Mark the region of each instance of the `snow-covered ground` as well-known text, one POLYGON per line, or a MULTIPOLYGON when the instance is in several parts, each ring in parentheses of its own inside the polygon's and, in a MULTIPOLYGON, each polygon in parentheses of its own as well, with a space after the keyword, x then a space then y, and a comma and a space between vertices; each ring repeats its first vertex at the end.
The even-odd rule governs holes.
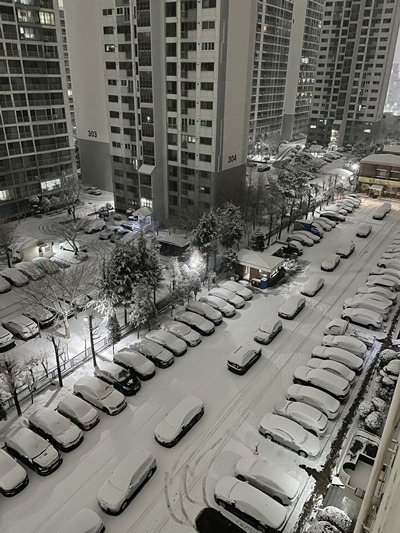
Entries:
MULTIPOLYGON (((321 243, 306 249, 299 261, 302 270, 277 287, 255 295, 234 318, 225 319, 212 336, 203 338, 202 343, 179 358, 167 369, 157 369, 156 377, 144 383, 136 396, 128 398, 128 408, 114 418, 102 413, 100 424, 86 434, 83 443, 75 450, 63 456, 63 465, 54 473, 44 479, 29 470, 30 483, 24 491, 10 499, 3 499, 1 507, 0 530, 5 533, 54 533, 70 517, 85 506, 101 514, 108 531, 115 533, 185 533, 191 530, 196 515, 204 505, 214 506, 213 489, 218 479, 225 474, 233 474, 234 463, 243 455, 252 453, 258 443, 260 456, 279 465, 301 480, 303 490, 299 500, 293 508, 285 532, 291 531, 313 486, 313 480, 298 466, 302 464, 320 470, 329 449, 329 443, 340 424, 340 420, 331 422, 327 437, 321 441, 323 448, 321 455, 314 460, 303 460, 289 450, 266 440, 258 433, 258 425, 264 413, 272 411, 274 404, 284 398, 295 368, 306 363, 314 346, 320 344, 325 324, 333 318, 340 317, 344 298, 355 295, 357 287, 364 284, 367 274, 395 235, 399 211, 397 203, 383 221, 372 221, 372 213, 380 202, 366 199, 361 207, 329 233, 325 233, 321 243), (292 321, 284 320, 284 329, 271 344, 262 348, 263 356, 244 376, 233 375, 226 368, 226 357, 243 342, 251 341, 258 325, 271 316, 276 316, 279 307, 286 297, 299 291, 303 283, 314 273, 325 277, 325 287, 313 298, 307 298, 306 308, 292 321), (101 512, 95 499, 99 487, 133 446, 144 446, 156 457, 158 468, 154 476, 119 517, 110 517, 101 512), (188 394, 199 396, 205 403, 205 415, 177 446, 171 449, 161 448, 154 439, 154 429, 169 410, 188 394), (343 240, 354 240, 357 249, 349 259, 343 259, 333 273, 322 273, 319 266, 325 254, 333 252, 343 240), (372 234, 366 239, 357 238, 355 234, 358 223, 366 221, 373 224, 372 234)), ((71 390, 74 381, 82 374, 93 374, 89 363, 66 379, 64 389, 49 391, 37 398, 34 405, 25 409, 24 418, 41 405, 55 406, 65 393, 71 390)), ((362 378, 357 378, 352 394, 344 405, 341 416, 350 408, 362 378)), ((99 246, 98 237, 86 236, 88 245, 99 246)), ((255 530, 235 519, 248 533, 255 530)), ((129 343, 135 336, 122 342, 129 343)), ((103 355, 111 357, 111 351, 103 355)))

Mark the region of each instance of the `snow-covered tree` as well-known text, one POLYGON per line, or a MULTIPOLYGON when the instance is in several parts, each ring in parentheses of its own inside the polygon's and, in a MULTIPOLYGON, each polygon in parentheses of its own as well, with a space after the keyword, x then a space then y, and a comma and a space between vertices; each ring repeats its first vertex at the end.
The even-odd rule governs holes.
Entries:
POLYGON ((135 287, 130 303, 129 316, 129 321, 137 331, 138 339, 140 334, 140 328, 145 324, 147 324, 150 330, 150 320, 156 316, 157 316, 157 311, 153 301, 151 287, 143 283, 135 287))
POLYGON ((385 412, 385 411, 387 407, 387 403, 382 399, 377 397, 373 397, 371 400, 371 402, 376 410, 381 413, 385 412))
POLYGON ((70 214, 72 215, 74 222, 77 222, 76 211, 77 207, 81 202, 80 198, 82 190, 82 186, 81 181, 76 177, 72 176, 68 176, 61 179, 61 186, 62 190, 63 204, 67 207, 70 214))
POLYGON ((307 528, 307 533, 341 533, 339 529, 332 524, 327 521, 317 521, 319 522, 314 522, 308 530, 307 528))
POLYGON ((7 352, 1 353, 0 351, 0 380, 3 390, 9 394, 12 398, 18 414, 20 417, 22 413, 18 396, 18 388, 26 381, 27 367, 26 362, 22 360, 19 356, 12 352, 7 352))
POLYGON ((373 433, 376 433, 382 426, 383 422, 383 418, 381 414, 377 411, 375 411, 371 413, 365 418, 364 425, 365 429, 373 433))
POLYGON ((364 419, 371 413, 375 410, 374 404, 370 401, 369 400, 365 400, 361 402, 359 406, 358 411, 360 418, 364 419))
POLYGON ((387 402, 390 402, 393 394, 392 395, 392 391, 391 391, 385 387, 379 387, 377 391, 377 396, 387 402))
POLYGON ((208 213, 203 214, 197 227, 192 231, 192 241, 191 243, 192 247, 196 248, 202 253, 206 255, 206 275, 208 274, 209 264, 209 257, 211 253, 215 254, 218 248, 219 232, 219 225, 217 216, 212 210, 208 213))
POLYGON ((17 227, 17 223, 15 222, 8 221, 4 219, 0 219, 0 248, 4 253, 7 259, 8 267, 12 267, 11 258, 11 254, 9 249, 13 243, 16 233, 17 227))
POLYGON ((235 243, 236 243, 238 247, 244 233, 244 225, 243 216, 240 207, 237 206, 230 202, 226 202, 222 208, 217 208, 217 214, 219 225, 220 242, 224 248, 232 248, 235 243))
POLYGON ((121 334, 121 330, 115 310, 110 316, 107 323, 107 327, 109 336, 109 339, 112 344, 113 350, 113 354, 114 352, 114 346, 120 341, 122 336, 121 334))
POLYGON ((74 251, 74 255, 78 255, 79 251, 77 243, 77 239, 79 234, 83 232, 88 225, 89 221, 82 219, 75 219, 74 221, 70 221, 66 220, 56 223, 52 227, 52 232, 54 236, 58 237, 62 240, 66 241, 70 244, 74 251))
POLYGON ((137 257, 138 265, 143 271, 145 281, 153 290, 154 305, 156 302, 156 291, 161 285, 163 279, 162 266, 158 251, 159 244, 156 237, 146 238, 141 230, 139 238, 132 243, 137 252, 137 257))
POLYGON ((181 272, 181 279, 182 287, 188 301, 193 293, 195 300, 198 293, 201 289, 201 281, 199 273, 194 269, 190 269, 187 265, 183 264, 180 268, 181 272))
POLYGON ((257 229, 251 236, 249 240, 249 246, 251 250, 262 252, 265 250, 265 236, 261 229, 257 229))
POLYGON ((333 525, 337 528, 344 533, 347 533, 351 527, 352 521, 346 513, 342 510, 333 506, 329 506, 319 511, 318 516, 318 521, 324 521, 328 522, 333 525))
POLYGON ((223 255, 221 265, 221 269, 226 272, 227 272, 228 277, 231 273, 234 273, 238 264, 238 259, 236 251, 235 251, 230 248, 228 248, 223 255))

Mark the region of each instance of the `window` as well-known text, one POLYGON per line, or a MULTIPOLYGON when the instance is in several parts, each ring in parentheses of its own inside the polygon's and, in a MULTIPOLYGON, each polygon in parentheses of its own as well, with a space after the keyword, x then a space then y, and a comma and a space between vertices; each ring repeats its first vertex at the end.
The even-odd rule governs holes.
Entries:
POLYGON ((176 17, 176 2, 166 2, 165 8, 166 16, 167 17, 176 17))
POLYGON ((108 101, 114 103, 118 103, 118 96, 116 95, 109 95, 108 97, 108 101))
POLYGON ((39 19, 41 24, 45 25, 49 25, 54 26, 55 24, 54 18, 54 14, 49 12, 47 12, 39 11, 39 19))
POLYGON ((214 86, 213 82, 201 82, 201 90, 213 91, 214 86))
POLYGON ((120 133, 120 128, 115 126, 111 126, 111 133, 120 133))
POLYGON ((201 43, 201 49, 204 50, 214 50, 214 42, 205 42, 201 43))
POLYGON ((115 70, 116 68, 116 63, 114 62, 106 62, 106 69, 111 70, 109 69, 115 70))
POLYGON ((108 16, 112 15, 112 11, 114 10, 110 9, 103 9, 102 12, 103 16, 108 16))
POLYGON ((121 143, 117 142, 114 142, 113 140, 112 145, 113 147, 117 148, 121 148, 121 143))
POLYGON ((202 24, 202 29, 215 29, 215 21, 203 21, 202 24))
POLYGON ((177 128, 177 121, 176 117, 168 117, 168 128, 175 129, 177 128))
POLYGON ((110 111, 110 118, 119 118, 120 114, 119 112, 115 111, 110 111))
POLYGON ((117 85, 117 80, 112 79, 108 79, 108 85, 115 86, 117 85))
POLYGON ((212 110, 213 108, 213 102, 211 101, 201 101, 200 106, 201 109, 205 109, 212 110))
POLYGON ((212 62, 202 62, 201 65, 201 71, 214 71, 214 63, 212 62))
POLYGON ((212 138, 202 137, 200 137, 200 144, 207 145, 211 146, 212 144, 212 138))
POLYGON ((106 36, 108 34, 112 34, 114 33, 114 29, 113 26, 106 26, 104 27, 103 28, 103 32, 106 36))
POLYGON ((167 76, 176 76, 177 70, 177 66, 175 62, 171 63, 172 62, 167 62, 167 76))
POLYGON ((211 162, 211 155, 207 154, 199 154, 199 160, 203 162, 211 162))
POLYGON ((208 120, 201 120, 200 122, 200 126, 205 127, 212 127, 212 121, 208 120))
POLYGON ((215 8, 216 6, 216 0, 202 0, 202 8, 215 8))
POLYGON ((176 23, 166 23, 166 37, 176 37, 176 33, 177 29, 176 27, 176 23))
POLYGON ((167 43, 166 46, 166 56, 169 57, 176 57, 177 53, 176 52, 176 43, 167 43))
POLYGON ((115 45, 113 44, 105 44, 105 52, 115 52, 115 45))

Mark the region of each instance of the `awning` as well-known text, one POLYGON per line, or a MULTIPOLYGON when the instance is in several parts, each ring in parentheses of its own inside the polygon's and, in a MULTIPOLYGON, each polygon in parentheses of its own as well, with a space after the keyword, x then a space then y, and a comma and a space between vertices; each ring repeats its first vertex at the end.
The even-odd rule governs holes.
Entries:
POLYGON ((375 190, 381 192, 383 188, 383 186, 381 185, 370 185, 370 190, 375 190))
POLYGON ((140 173, 144 174, 151 175, 155 168, 155 166, 151 165, 144 164, 142 165, 141 165, 138 171, 140 173))

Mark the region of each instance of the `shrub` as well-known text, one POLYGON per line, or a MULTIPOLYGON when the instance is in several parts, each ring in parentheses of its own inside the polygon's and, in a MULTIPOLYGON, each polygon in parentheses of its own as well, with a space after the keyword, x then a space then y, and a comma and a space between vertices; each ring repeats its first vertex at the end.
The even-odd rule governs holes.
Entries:
POLYGON ((390 391, 385 387, 380 387, 377 392, 377 396, 387 402, 390 402, 392 397, 392 392, 390 391))
POLYGON ((392 360, 399 358, 399 353, 391 349, 385 349, 380 352, 379 357, 381 363, 385 365, 391 361, 392 360))
POLYGON ((374 404, 370 401, 366 400, 362 402, 361 402, 359 406, 359 416, 364 419, 371 413, 375 410, 374 404))
POLYGON ((324 521, 328 522, 337 528, 344 533, 348 533, 347 532, 351 526, 352 522, 348 515, 345 512, 338 508, 333 506, 328 506, 320 511, 318 517, 318 521, 324 521))
POLYGON ((307 533, 341 533, 340 530, 333 525, 326 521, 318 521, 320 522, 315 522, 307 531, 307 533))
POLYGON ((366 418, 364 422, 365 428, 369 431, 373 433, 376 433, 381 427, 383 423, 383 418, 381 414, 377 411, 373 411, 375 412, 369 414, 366 418))
POLYGON ((122 216, 121 214, 117 213, 116 213, 113 215, 113 219, 119 221, 121 221, 123 217, 122 216))
POLYGON ((387 406, 387 403, 382 399, 378 397, 375 397, 371 399, 371 401, 375 409, 381 413, 384 412, 387 406))

